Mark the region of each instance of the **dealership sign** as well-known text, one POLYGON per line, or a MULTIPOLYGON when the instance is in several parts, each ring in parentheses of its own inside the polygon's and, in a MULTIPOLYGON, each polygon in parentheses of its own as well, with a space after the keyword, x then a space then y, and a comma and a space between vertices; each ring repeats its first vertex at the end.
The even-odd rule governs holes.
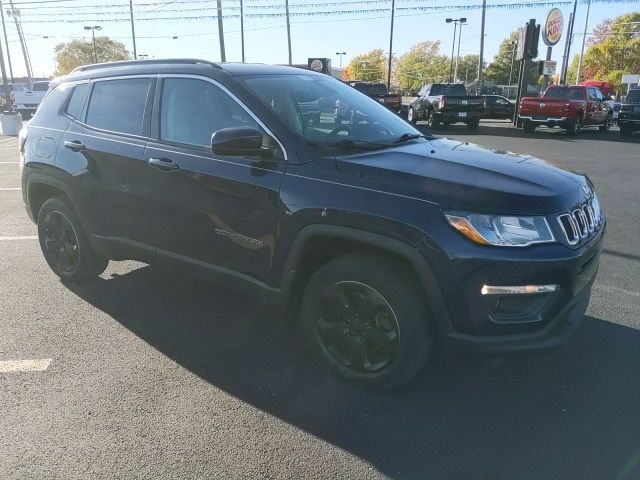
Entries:
POLYGON ((557 8, 553 8, 548 13, 545 20, 542 34, 543 40, 547 46, 554 46, 561 40, 564 24, 562 11, 557 8))

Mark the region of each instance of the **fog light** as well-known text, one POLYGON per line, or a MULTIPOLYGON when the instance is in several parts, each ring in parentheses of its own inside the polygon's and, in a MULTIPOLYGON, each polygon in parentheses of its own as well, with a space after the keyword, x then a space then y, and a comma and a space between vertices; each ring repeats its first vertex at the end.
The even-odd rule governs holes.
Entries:
POLYGON ((494 286, 484 285, 481 290, 481 295, 511 295, 532 294, 549 293, 554 292, 560 287, 557 285, 535 285, 513 286, 494 286))

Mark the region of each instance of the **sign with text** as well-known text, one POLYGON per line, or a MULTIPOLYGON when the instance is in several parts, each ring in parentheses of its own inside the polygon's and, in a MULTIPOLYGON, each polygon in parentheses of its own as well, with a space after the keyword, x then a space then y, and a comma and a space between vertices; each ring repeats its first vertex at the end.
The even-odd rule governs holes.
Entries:
POLYGON ((547 46, 554 46, 561 40, 564 24, 562 11, 557 8, 553 8, 548 13, 545 20, 542 33, 543 40, 547 46))
POLYGON ((548 76, 554 75, 556 74, 557 66, 557 61, 546 60, 544 61, 543 70, 543 75, 548 76))

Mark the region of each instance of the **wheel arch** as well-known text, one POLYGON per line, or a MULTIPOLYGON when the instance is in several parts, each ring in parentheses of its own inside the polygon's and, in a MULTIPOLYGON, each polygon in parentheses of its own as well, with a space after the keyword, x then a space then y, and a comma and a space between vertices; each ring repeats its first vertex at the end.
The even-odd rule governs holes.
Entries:
POLYGON ((428 262, 413 246, 402 241, 377 233, 355 229, 350 227, 327 225, 310 225, 303 228, 296 236, 284 264, 281 291, 288 308, 294 314, 298 312, 301 298, 308 280, 315 271, 330 260, 349 253, 368 251, 389 255, 402 262, 416 278, 430 306, 436 326, 441 334, 452 330, 450 316, 436 278, 428 262))
POLYGON ((70 198, 68 194, 56 179, 43 174, 31 173, 27 179, 26 188, 26 196, 29 212, 33 220, 37 223, 38 214, 44 202, 50 198, 57 196, 63 196, 70 202, 70 198))

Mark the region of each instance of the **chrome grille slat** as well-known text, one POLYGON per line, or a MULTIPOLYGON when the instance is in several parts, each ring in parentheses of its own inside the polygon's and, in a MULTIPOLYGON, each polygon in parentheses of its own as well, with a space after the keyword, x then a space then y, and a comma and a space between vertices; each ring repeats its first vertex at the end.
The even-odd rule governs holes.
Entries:
POLYGON ((576 245, 582 240, 592 236, 599 228, 602 222, 602 213, 597 199, 594 195, 592 199, 567 213, 563 213, 557 216, 558 222, 568 244, 572 246, 576 245))

